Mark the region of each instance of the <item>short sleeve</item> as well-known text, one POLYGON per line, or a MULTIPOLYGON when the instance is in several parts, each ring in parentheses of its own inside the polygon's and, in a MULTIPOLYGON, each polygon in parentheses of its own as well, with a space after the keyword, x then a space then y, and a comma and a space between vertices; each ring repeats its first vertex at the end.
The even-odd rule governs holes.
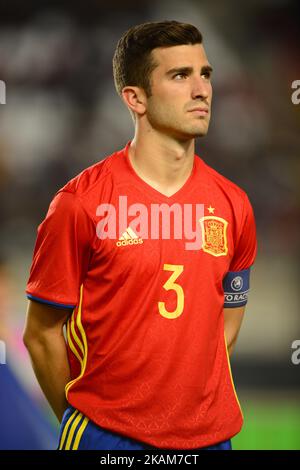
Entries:
POLYGON ((59 307, 66 308, 74 308, 78 303, 80 287, 88 267, 95 232, 93 222, 84 209, 80 200, 75 194, 61 190, 56 194, 51 203, 47 215, 38 228, 30 274, 26 289, 26 293, 28 298, 59 307))
POLYGON ((224 308, 240 307, 245 306, 248 300, 248 296, 250 287, 250 268, 255 260, 257 250, 256 229, 254 216, 252 207, 248 198, 245 193, 245 196, 243 210, 238 238, 235 244, 234 254, 230 265, 229 270, 223 280, 224 298, 224 308))
POLYGON ((230 272, 238 272, 249 268, 254 262, 256 257, 257 249, 256 227, 254 215, 252 207, 250 202, 246 194, 245 195, 244 204, 241 227, 239 232, 238 239, 235 245, 234 253, 229 269, 230 272))

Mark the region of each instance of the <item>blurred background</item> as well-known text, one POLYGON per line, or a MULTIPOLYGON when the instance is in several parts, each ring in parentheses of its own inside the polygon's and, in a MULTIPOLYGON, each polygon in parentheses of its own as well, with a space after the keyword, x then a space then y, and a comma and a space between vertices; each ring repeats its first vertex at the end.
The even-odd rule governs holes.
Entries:
POLYGON ((171 19, 192 23, 202 31, 207 55, 214 69, 213 85, 214 91, 212 120, 208 136, 197 141, 197 153, 210 165, 247 191, 256 215, 259 247, 257 260, 252 270, 251 292, 242 329, 232 359, 233 376, 245 419, 243 430, 233 441, 234 449, 300 449, 300 366, 292 363, 292 342, 300 338, 299 279, 300 201, 300 106, 292 103, 292 82, 300 78, 298 19, 300 15, 300 3, 284 0, 170 1, 111 0, 107 2, 92 0, 78 2, 2 0, 0 6, 0 78, 6 85, 6 103, 0 105, 0 340, 5 342, 7 364, 0 364, 0 448, 55 448, 58 428, 56 420, 40 391, 22 341, 26 305, 25 290, 38 225, 44 217, 54 193, 81 170, 123 147, 133 136, 132 119, 114 90, 112 74, 112 58, 117 41, 124 31, 138 23, 171 19))

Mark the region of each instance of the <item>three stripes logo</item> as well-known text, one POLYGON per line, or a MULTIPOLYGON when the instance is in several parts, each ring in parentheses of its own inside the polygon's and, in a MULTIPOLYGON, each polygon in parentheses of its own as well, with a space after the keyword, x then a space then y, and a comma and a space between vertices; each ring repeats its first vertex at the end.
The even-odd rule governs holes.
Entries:
MULTIPOLYGON (((61 433, 59 443, 59 450, 78 450, 81 440, 83 434, 90 420, 86 417, 76 409, 69 417, 61 428, 61 433)), ((68 413, 71 413, 73 410, 72 406, 68 409, 68 413)))
POLYGON ((137 236, 135 232, 129 227, 128 227, 125 232, 124 232, 116 243, 116 244, 118 247, 130 245, 134 245, 141 244, 143 243, 143 239, 137 236))

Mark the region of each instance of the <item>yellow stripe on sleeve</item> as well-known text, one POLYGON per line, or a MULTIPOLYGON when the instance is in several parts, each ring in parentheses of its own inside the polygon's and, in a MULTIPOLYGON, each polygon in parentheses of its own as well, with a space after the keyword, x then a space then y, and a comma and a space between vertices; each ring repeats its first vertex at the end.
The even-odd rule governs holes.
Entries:
MULTIPOLYGON (((76 319, 76 323, 77 327, 82 339, 84 352, 84 355, 82 360, 80 360, 81 366, 81 371, 79 376, 73 380, 68 383, 65 388, 66 396, 67 397, 70 387, 76 382, 82 378, 85 372, 87 361, 88 350, 87 341, 86 335, 83 327, 81 319, 82 315, 83 290, 83 285, 81 285, 80 292, 80 300, 78 308, 78 313, 76 319)), ((73 345, 73 349, 74 347, 74 343, 73 345)), ((70 346, 71 348, 71 343, 70 346)))
POLYGON ((240 410, 243 419, 244 421, 244 418, 240 403, 238 399, 232 375, 230 360, 228 352, 226 336, 225 335, 225 330, 224 332, 224 336, 226 353, 228 365, 230 376, 231 382, 236 400, 240 410))
POLYGON ((77 350, 74 345, 74 344, 72 340, 70 329, 70 324, 68 320, 67 327, 67 338, 68 344, 71 350, 74 354, 80 363, 82 369, 83 363, 82 359, 80 356, 77 350))
POLYGON ((77 334, 75 329, 74 318, 74 311, 72 315, 71 322, 71 331, 74 339, 76 343, 79 347, 83 357, 84 355, 84 347, 80 339, 77 334))

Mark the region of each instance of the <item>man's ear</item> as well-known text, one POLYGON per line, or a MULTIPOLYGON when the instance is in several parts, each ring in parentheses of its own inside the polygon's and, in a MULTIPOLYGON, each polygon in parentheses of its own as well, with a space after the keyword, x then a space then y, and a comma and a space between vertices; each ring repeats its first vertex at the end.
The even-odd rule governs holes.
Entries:
POLYGON ((122 92, 122 96, 123 100, 126 105, 132 112, 138 114, 136 115, 141 115, 145 114, 146 108, 146 101, 147 101, 145 92, 141 88, 133 86, 128 86, 123 88, 122 92))

